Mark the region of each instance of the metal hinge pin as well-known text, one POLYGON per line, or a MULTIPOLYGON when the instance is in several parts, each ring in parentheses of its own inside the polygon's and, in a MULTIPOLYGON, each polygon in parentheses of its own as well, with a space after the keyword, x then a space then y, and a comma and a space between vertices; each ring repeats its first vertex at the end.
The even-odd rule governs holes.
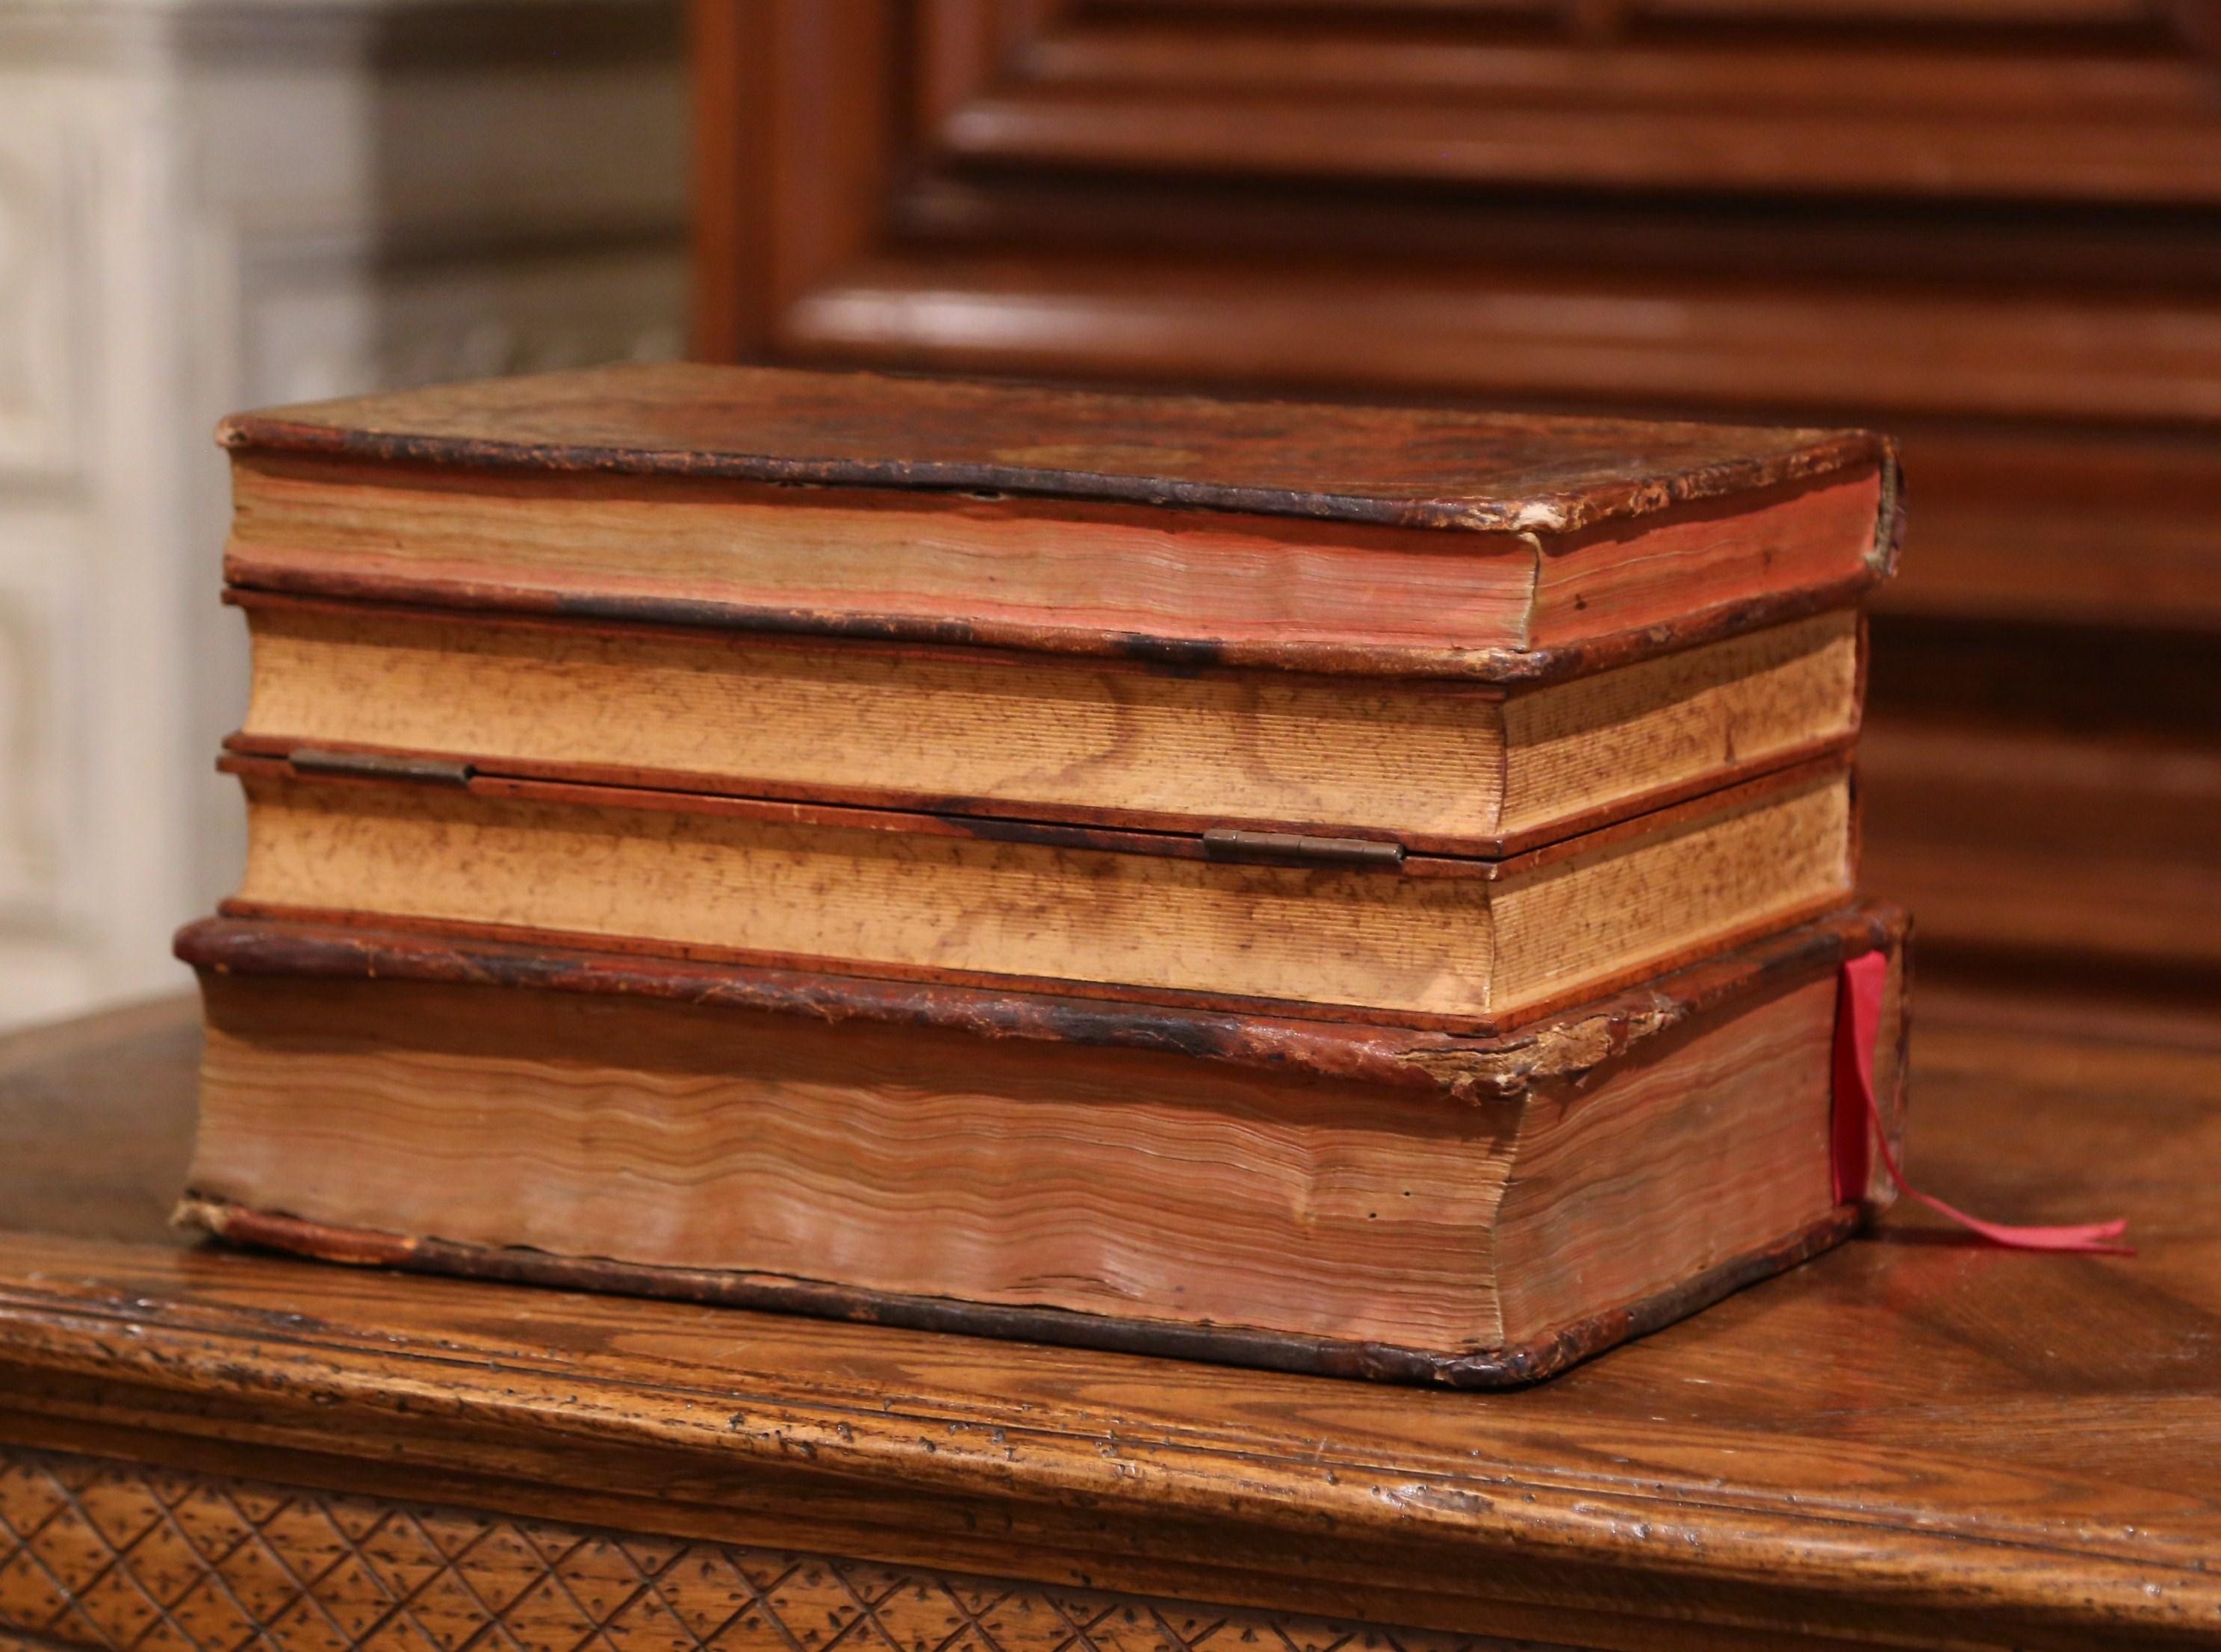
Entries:
POLYGON ((431 758, 303 748, 291 750, 288 759, 294 770, 299 773, 380 779, 455 786, 468 785, 475 773, 469 762, 431 758))
POLYGON ((1401 866, 1405 853, 1399 844, 1373 840, 1211 828, 1202 835, 1207 859, 1222 861, 1288 865, 1371 867, 1392 869, 1401 866))

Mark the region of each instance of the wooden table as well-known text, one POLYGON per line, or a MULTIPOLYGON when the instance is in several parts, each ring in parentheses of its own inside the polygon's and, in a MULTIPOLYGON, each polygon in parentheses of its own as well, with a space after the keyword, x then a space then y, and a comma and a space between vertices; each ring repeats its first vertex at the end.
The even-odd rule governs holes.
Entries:
POLYGON ((2221 1033, 2193 1016, 2052 1025, 2055 1006, 1930 996, 1917 1043, 1915 1157, 1937 1191, 2012 1219, 2128 1213, 2146 1250, 2135 1261, 2012 1255, 1971 1246, 1916 1216, 1536 1390, 1490 1396, 1404 1390, 659 1304, 394 1276, 191 1247, 161 1225, 186 1153, 195 1034, 189 1004, 163 1004, 17 1037, 0 1054, 0 1641, 170 1652, 295 1649, 857 1652, 1436 1652, 1520 1643, 1703 1649, 1888 1644, 2066 1648, 2221 1642, 2221 1033))

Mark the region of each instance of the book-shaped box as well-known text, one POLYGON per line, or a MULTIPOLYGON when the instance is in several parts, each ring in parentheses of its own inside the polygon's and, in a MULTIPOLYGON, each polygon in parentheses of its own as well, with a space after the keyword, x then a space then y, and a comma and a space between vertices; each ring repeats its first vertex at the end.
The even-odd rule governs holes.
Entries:
POLYGON ((1893 1137, 1899 1129, 1906 994, 1902 916, 1873 906, 1837 914, 1498 1036, 510 945, 372 929, 214 918, 183 931, 178 952, 199 970, 208 1011, 199 1141, 185 1217, 228 1238, 349 1261, 1344 1374, 1488 1387, 1530 1380, 1683 1315, 1843 1238, 1861 1207, 1836 1197, 1831 1148, 1837 1095, 1838 974, 1846 961, 1879 951, 1890 959, 1873 1061, 1874 1106, 1893 1137))
POLYGON ((1893 568, 1900 521, 1893 450, 1872 434, 1136 396, 784 369, 670 366, 601 368, 243 414, 226 422, 235 504, 225 573, 254 637, 253 701, 233 751, 441 760, 485 775, 1191 834, 1204 827, 1392 839, 1421 853, 1498 858, 1849 746, 1856 733, 1861 674, 1856 598, 1893 568))
POLYGON ((248 413, 226 422, 236 499, 226 573, 255 641, 252 706, 224 757, 249 798, 248 871, 226 915, 283 922, 363 921, 446 936, 1029 991, 1173 998, 1197 1011, 1379 1020, 1490 1034, 1845 904, 1855 891, 1857 823, 1849 765, 1863 687, 1858 595, 1891 568, 1899 522, 1893 454, 1870 434, 1131 396, 779 369, 635 366, 248 413))

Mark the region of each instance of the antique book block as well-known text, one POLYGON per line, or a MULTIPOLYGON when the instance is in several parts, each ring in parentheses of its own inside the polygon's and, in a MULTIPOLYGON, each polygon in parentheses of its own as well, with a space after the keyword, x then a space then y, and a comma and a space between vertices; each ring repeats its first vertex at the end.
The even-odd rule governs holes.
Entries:
POLYGON ((1856 732, 1861 677, 1855 598, 1893 565, 1899 514, 1893 454, 1873 435, 1094 394, 787 369, 610 368, 245 415, 226 422, 237 504, 226 573, 256 638, 254 705, 233 750, 280 757, 297 748, 442 757, 491 774, 1156 829, 1358 830, 1450 854, 1503 855, 1847 746, 1856 732))
POLYGON ((1054 991, 1114 990, 1303 1014, 1373 1017, 1490 1030, 1842 904, 1853 892, 1855 850, 1849 769, 1840 757, 1786 770, 1505 859, 1411 854, 1396 842, 1240 832, 1138 832, 491 777, 420 762, 366 775, 339 754, 296 752, 290 760, 228 756, 249 798, 249 856, 232 915, 385 922, 492 936, 1054 991))
POLYGON ((1580 676, 1518 684, 1189 666, 1042 652, 452 611, 232 591, 253 636, 253 693, 245 726, 227 744, 239 754, 285 757, 296 750, 435 756, 487 774, 1179 831, 1207 824, 1282 831, 1390 831, 1411 848, 1503 855, 1850 745, 1860 726, 1862 639, 1859 614, 1844 607, 1580 676))
POLYGON ((1807 1255, 1850 1230, 1860 1201, 1834 1188, 1839 968, 1877 950, 1888 958, 1871 1086, 1882 1129, 1899 1129, 1905 994, 1901 916, 1869 907, 1811 923, 1505 1036, 1342 1023, 488 943, 365 928, 212 919, 182 932, 178 952, 200 970, 208 1016, 198 1144, 185 1217, 228 1237, 352 1261, 789 1309, 832 1316, 1376 1377, 1486 1386, 1532 1380, 1807 1255))

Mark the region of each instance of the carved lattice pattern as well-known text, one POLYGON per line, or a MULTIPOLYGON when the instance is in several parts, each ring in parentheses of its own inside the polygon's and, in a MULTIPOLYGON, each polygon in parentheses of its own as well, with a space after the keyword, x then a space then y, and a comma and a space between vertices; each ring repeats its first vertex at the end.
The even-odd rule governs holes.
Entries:
POLYGON ((210 1477, 28 1450, 0 1455, 0 1629, 109 1652, 1510 1652, 1527 1644, 989 1580, 839 1558, 576 1528, 548 1522, 210 1477))

